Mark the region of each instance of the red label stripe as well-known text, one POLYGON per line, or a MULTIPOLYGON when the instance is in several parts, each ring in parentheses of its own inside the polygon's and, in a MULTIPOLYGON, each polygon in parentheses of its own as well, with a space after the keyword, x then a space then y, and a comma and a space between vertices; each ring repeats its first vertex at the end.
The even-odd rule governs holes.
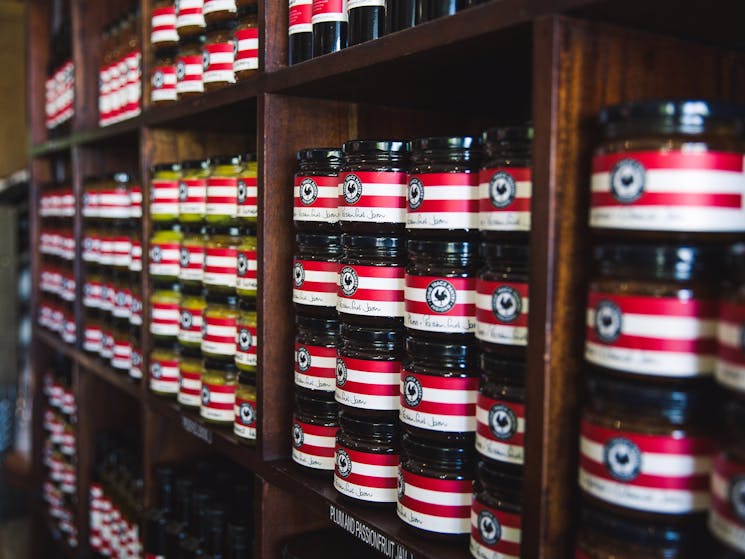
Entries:
POLYGON ((338 197, 323 197, 319 196, 312 204, 307 205, 302 203, 298 197, 295 196, 294 207, 299 208, 326 208, 333 209, 338 208, 338 197))
MULTIPOLYGON (((295 419, 294 423, 297 423, 302 429, 303 433, 310 435, 325 437, 335 437, 339 427, 330 427, 313 425, 302 422, 295 419)), ((333 445, 330 447, 332 451, 330 456, 333 456, 333 450, 334 448, 333 445)))
POLYGON ((348 357, 342 357, 343 360, 347 368, 357 370, 374 373, 398 373, 400 370, 400 361, 381 361, 357 359, 348 357))
POLYGON ((404 497, 399 497, 399 503, 411 510, 415 512, 432 516, 451 518, 468 518, 470 515, 470 506, 451 506, 434 504, 414 499, 407 495, 402 496, 404 497))
POLYGON ((681 316, 699 318, 717 318, 718 302, 710 301, 691 299, 636 296, 616 296, 612 294, 599 292, 590 292, 588 299, 588 305, 594 309, 600 302, 607 300, 616 303, 624 313, 629 313, 649 315, 676 316, 681 316))
POLYGON ((430 173, 409 175, 408 179, 416 178, 420 180, 425 187, 434 185, 439 186, 478 186, 479 173, 460 173, 456 172, 454 173, 430 173))
POLYGON ((295 289, 299 291, 314 292, 333 293, 337 293, 338 288, 335 282, 313 282, 305 281, 299 289, 296 285, 295 289))
MULTIPOLYGON (((674 192, 643 192, 639 198, 633 202, 633 206, 663 206, 686 207, 713 207, 738 209, 742 207, 742 195, 738 194, 696 193, 674 192)), ((612 206, 625 207, 630 204, 619 202, 611 192, 593 192, 591 196, 591 206, 596 207, 603 207, 612 206)))
POLYGON ((358 289, 351 295, 345 295, 341 287, 338 287, 338 293, 339 297, 357 300, 369 301, 392 302, 404 302, 404 293, 403 289, 391 289, 387 290, 371 289, 358 289))
MULTIPOLYGON (((399 462, 399 456, 395 454, 378 454, 361 452, 344 446, 339 446, 342 448, 348 453, 353 463, 359 463, 382 466, 398 466, 399 462)), ((393 487, 397 486, 394 483, 393 487)))
POLYGON ((402 407, 424 413, 434 414, 448 416, 468 417, 475 416, 476 408, 476 404, 451 404, 436 402, 430 402, 422 400, 417 406, 411 406, 407 404, 405 397, 402 394, 400 398, 402 407))
MULTIPOLYGON (((705 491, 709 488, 709 477, 707 473, 696 475, 680 477, 652 475, 640 473, 629 485, 659 489, 705 491)), ((586 472, 595 476, 612 481, 619 481, 610 474, 606 466, 591 460, 583 455, 580 460, 580 468, 586 472)))
POLYGON ((341 479, 349 483, 365 487, 384 489, 392 489, 396 488, 398 482, 397 477, 380 477, 358 474, 353 472, 346 477, 337 476, 341 479))
POLYGON ((714 444, 709 439, 690 437, 677 439, 670 436, 658 435, 645 435, 606 428, 584 421, 581 428, 582 436, 597 443, 602 444, 615 437, 623 437, 634 443, 644 452, 667 454, 692 455, 710 455, 714 449, 714 444))
POLYGON ((203 383, 203 386, 207 388, 211 392, 223 394, 234 394, 236 390, 235 385, 219 385, 207 383, 203 383))
POLYGON ((334 458, 335 454, 335 449, 333 446, 327 447, 322 447, 306 444, 308 443, 303 443, 299 449, 301 452, 315 456, 329 458, 334 458))
POLYGON ((301 263, 305 271, 312 271, 329 272, 338 273, 339 269, 339 264, 334 262, 319 261, 307 260, 295 260, 294 263, 301 263))
MULTIPOLYGON (((343 195, 339 195, 338 205, 350 206, 363 205, 366 207, 385 208, 406 208, 406 196, 383 196, 365 195, 363 194, 359 201, 354 203, 347 203, 343 195)), ((450 211, 460 211, 451 209, 450 211)), ((450 204, 449 200, 447 203, 450 204)))
POLYGON ((211 316, 205 317, 205 321, 208 326, 219 326, 236 327, 237 321, 236 317, 230 318, 222 318, 211 316))
POLYGON ((743 155, 738 153, 720 152, 660 151, 632 151, 612 154, 594 156, 592 163, 592 173, 608 172, 612 170, 616 163, 624 159, 633 159, 639 162, 647 169, 673 169, 710 170, 743 172, 743 155))
POLYGON ((299 187, 305 179, 309 179, 315 182, 317 186, 322 187, 338 187, 339 182, 339 178, 335 176, 317 176, 295 175, 294 186, 299 187))
MULTIPOLYGON (((238 181, 239 179, 236 177, 211 177, 207 179, 207 187, 218 187, 222 186, 233 187, 237 187, 238 181)), ((230 49, 232 53, 232 45, 230 49)), ((230 45, 226 43, 225 46, 230 45)))
POLYGON ((487 424, 481 422, 477 422, 477 433, 485 437, 490 440, 495 441, 514 446, 524 446, 524 433, 516 432, 510 437, 507 439, 500 439, 496 438, 487 424))
MULTIPOLYGON (((402 266, 393 267, 387 266, 372 266, 350 265, 357 273, 360 278, 369 278, 402 279, 405 277, 405 268, 402 266)), ((339 266, 344 267, 348 265, 343 263, 339 266)))

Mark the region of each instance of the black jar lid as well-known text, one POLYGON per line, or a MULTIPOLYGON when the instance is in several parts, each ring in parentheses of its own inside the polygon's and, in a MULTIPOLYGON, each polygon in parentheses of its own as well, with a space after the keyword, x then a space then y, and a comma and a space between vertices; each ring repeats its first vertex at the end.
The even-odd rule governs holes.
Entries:
POLYGON ((117 183, 124 184, 131 182, 131 176, 128 172, 124 171, 113 172, 109 177, 110 179, 117 183))
POLYGON ((520 125, 500 126, 487 129, 483 134, 483 141, 486 143, 500 144, 507 143, 517 143, 532 142, 534 135, 534 130, 531 123, 520 125))
POLYGON ((481 242, 479 246, 479 255, 488 260, 503 260, 512 263, 517 262, 525 264, 527 267, 529 256, 529 246, 526 244, 510 244, 495 242, 481 242))
POLYGON ((156 49, 154 53, 154 59, 157 65, 157 60, 175 60, 178 54, 178 50, 176 46, 169 46, 156 49))
POLYGON ((512 501, 516 504, 522 500, 522 494, 523 480, 522 476, 507 470, 500 464, 488 459, 483 458, 478 461, 476 469, 476 478, 481 485, 488 491, 493 488, 501 493, 506 493, 512 497, 512 501))
POLYGON ((295 387, 295 399, 296 407, 301 411, 325 416, 336 421, 338 414, 338 405, 334 398, 334 392, 316 391, 295 387))
POLYGON ((361 326, 343 322, 340 328, 341 337, 358 343, 376 345, 388 345, 401 346, 404 340, 404 333, 403 329, 397 329, 361 326))
POLYGON ((256 373, 247 371, 240 370, 238 374, 239 383, 243 385, 247 385, 256 387, 257 377, 256 373))
POLYGON ((340 252, 341 248, 341 236, 337 234, 322 234, 298 233, 296 236, 296 242, 299 247, 315 247, 324 248, 331 252, 340 252))
POLYGON ((233 18, 224 20, 212 23, 206 26, 205 30, 207 35, 213 32, 227 30, 234 30, 237 26, 237 21, 233 18))
POLYGON ((513 361, 505 359, 497 353, 482 351, 479 356, 480 368, 483 374, 499 378, 508 378, 516 384, 525 386, 526 367, 525 363, 520 361, 513 361))
POLYGON ((183 161, 181 164, 181 170, 208 170, 210 166, 211 161, 207 158, 203 159, 198 159, 183 161))
POLYGON ((724 261, 724 253, 722 248, 711 246, 674 245, 606 244, 596 246, 593 252, 593 257, 601 274, 609 276, 619 276, 640 279, 653 278, 686 281, 698 278, 712 278, 720 275, 724 261))
POLYGON ((400 140, 385 140, 358 139, 345 142, 343 148, 344 154, 349 155, 366 154, 370 153, 375 154, 395 154, 399 156, 406 156, 410 150, 410 145, 408 141, 400 140))
POLYGON ((451 439, 439 441, 430 440, 418 437, 405 430, 402 436, 402 454, 412 459, 435 463, 446 464, 450 467, 467 470, 467 475, 470 476, 476 458, 475 449, 471 438, 464 436, 461 441, 451 439))
POLYGON ((201 284, 195 284, 183 284, 181 287, 182 294, 185 296, 204 296, 204 290, 201 284))
POLYGON ((163 351, 171 351, 179 355, 180 353, 181 347, 179 343, 169 338, 167 339, 161 339, 157 337, 154 337, 154 345, 152 351, 160 350, 163 351))
POLYGON ((180 48, 181 47, 189 45, 202 45, 206 40, 206 36, 203 34, 194 34, 196 35, 191 35, 184 37, 180 37, 178 44, 180 48))
POLYGON ((341 238, 341 242, 344 248, 361 249, 382 249, 395 250, 404 248, 404 240, 402 237, 388 236, 353 235, 354 234, 342 234, 341 238))
POLYGON ((728 280, 733 283, 740 284, 745 284, 745 243, 739 243, 730 247, 727 253, 726 262, 724 269, 730 271, 728 280))
POLYGON ((247 152, 241 155, 243 163, 249 162, 253 162, 257 161, 257 154, 254 152, 247 152))
POLYGON ((238 374, 239 370, 235 364, 233 360, 224 360, 209 358, 204 358, 204 370, 212 369, 227 373, 233 373, 238 374))
POLYGON ((154 174, 160 172, 166 172, 164 171, 173 172, 179 172, 181 169, 181 164, 178 162, 174 162, 170 163, 162 163, 156 164, 151 167, 151 172, 154 174))
MULTIPOLYGON (((232 237, 236 237, 240 236, 241 232, 239 227, 235 226, 221 226, 217 225, 215 226, 211 226, 206 228, 207 235, 227 235, 232 237)), ((209 238, 204 240, 209 241, 209 238)))
POLYGON ((238 304, 239 310, 244 311, 256 311, 257 309, 256 301, 244 299, 240 298, 238 304))
POLYGON ((444 136, 440 137, 435 137, 419 138, 411 141, 411 148, 412 152, 435 150, 467 150, 480 149, 481 145, 481 139, 476 136, 444 136))
POLYGON ((368 438, 383 438, 392 440, 398 435, 398 416, 396 413, 372 417, 366 417, 357 416, 347 410, 340 410, 338 415, 340 428, 349 434, 356 434, 368 438))
POLYGON ((327 165, 331 167, 337 167, 340 165, 342 156, 342 149, 335 147, 321 147, 317 148, 306 148, 302 149, 297 152, 297 160, 300 162, 307 162, 327 165))
POLYGON ((470 258, 476 256, 477 244, 471 241, 451 241, 429 240, 409 239, 407 242, 407 249, 411 256, 420 256, 437 257, 435 256, 449 257, 470 258))
POLYGON ((237 12, 237 18, 239 19, 248 15, 258 14, 258 8, 257 4, 248 4, 250 5, 245 5, 238 7, 237 12))
POLYGON ((179 282, 175 282, 171 280, 165 280, 153 279, 153 295, 159 291, 171 291, 175 292, 180 293, 182 288, 181 284, 179 282))
POLYGON ((236 154, 232 155, 219 155, 210 157, 210 162, 212 166, 240 165, 243 160, 241 154, 236 154))
POLYGON ((297 328, 301 328, 315 332, 323 332, 327 334, 337 335, 339 328, 339 321, 335 318, 322 318, 297 314, 295 320, 297 328))
POLYGON ((477 348, 475 343, 459 343, 456 341, 442 341, 414 336, 407 336, 405 342, 406 352, 414 358, 435 359, 453 360, 466 362, 475 361, 477 354, 477 348))
POLYGON ((179 352, 181 361, 183 363, 185 358, 201 359, 202 354, 201 353, 201 349, 198 347, 184 346, 180 346, 179 352))
POLYGON ((228 294, 216 293, 208 293, 205 298, 208 303, 212 303, 223 304, 232 307, 237 307, 238 301, 237 296, 228 294))

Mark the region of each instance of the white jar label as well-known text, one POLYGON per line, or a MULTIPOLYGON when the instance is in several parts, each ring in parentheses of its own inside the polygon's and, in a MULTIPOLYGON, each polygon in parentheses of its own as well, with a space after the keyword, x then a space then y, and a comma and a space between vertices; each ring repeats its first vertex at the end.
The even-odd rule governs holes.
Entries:
POLYGON ((203 318, 203 308, 190 308, 180 307, 180 327, 178 335, 179 342, 194 343, 201 343, 202 338, 203 318))
MULTIPOLYGON (((199 55, 185 55, 177 58, 176 68, 177 84, 176 86, 177 94, 192 93, 204 93, 203 78, 203 56, 199 55)), ((192 179, 196 181, 202 179, 192 179)), ((203 207, 201 212, 204 213, 203 207)))
POLYGON ((178 0, 177 5, 177 17, 176 24, 177 28, 186 27, 205 27, 206 23, 203 14, 204 0, 178 0))
POLYGON ((524 456, 525 414, 525 405, 520 403, 494 399, 480 393, 477 400, 476 417, 476 450, 481 454, 495 461, 517 464, 523 464, 524 456))
POLYGON ((234 416, 235 397, 236 389, 236 385, 216 385, 203 382, 201 390, 201 399, 200 414, 202 418, 225 423, 232 423, 234 416))
POLYGON ((445 377, 417 374, 403 367, 400 374, 400 419, 403 423, 422 429, 446 432, 474 432, 476 428, 476 404, 478 396, 479 379, 475 377, 445 377))
POLYGON ((235 83, 235 76, 233 67, 234 61, 234 43, 232 41, 224 43, 215 43, 205 45, 203 51, 203 83, 235 83))
POLYGON ((182 243, 179 250, 180 267, 179 280, 186 281, 201 282, 203 278, 203 273, 205 254, 205 248, 203 244, 199 244, 195 245, 182 243))
POLYGON ((201 345, 202 352, 207 354, 227 356, 234 356, 236 348, 237 323, 235 317, 227 318, 221 318, 206 314, 203 319, 203 333, 201 345))
POLYGON ((250 440, 255 440, 257 437, 257 419, 256 402, 251 400, 247 400, 236 396, 234 411, 234 433, 239 437, 250 440))
POLYGON ((716 380, 723 385, 741 392, 745 392, 745 305, 739 304, 724 300, 721 305, 717 334, 718 346, 718 352, 716 368, 716 380))
POLYGON ((342 264, 340 268, 337 308, 338 312, 359 315, 385 317, 404 317, 405 268, 401 266, 387 267, 381 266, 348 265, 342 264))
POLYGON ((335 391, 336 367, 336 347, 315 346, 304 344, 295 344, 295 366, 294 377, 296 385, 307 389, 331 392, 335 391))
POLYGON ((237 12, 236 0, 204 0, 203 13, 206 14, 220 11, 237 12))
POLYGON ((151 216, 164 215, 178 215, 179 207, 179 184, 177 180, 170 180, 152 179, 150 211, 151 216))
POLYGON ((180 179, 179 187, 179 210, 180 214, 189 214, 204 215, 206 210, 206 201, 207 179, 203 178, 180 179))
POLYGON ((316 261, 295 259, 293 266, 293 303, 336 308, 337 299, 339 265, 335 262, 316 261))
POLYGON ((441 534, 469 534, 471 525, 470 518, 473 480, 446 480, 420 476, 400 467, 399 472, 397 515, 406 523, 420 529, 441 534))
POLYGON ((347 0, 313 0, 312 5, 312 16, 311 20, 313 24, 328 22, 345 22, 348 20, 347 13, 347 0))
POLYGON ((476 559, 519 559, 521 555, 521 531, 522 519, 520 515, 507 512, 487 506, 474 497, 471 508, 471 534, 469 548, 472 556, 476 559))
POLYGON ((729 459, 725 453, 721 453, 716 458, 711 479, 711 507, 709 515, 709 528, 716 538, 741 552, 745 552, 745 466, 729 459))
POLYGON ((233 247, 227 248, 206 248, 204 259, 203 282, 206 285, 213 285, 234 288, 236 284, 237 249, 233 247))
POLYGON ((180 270, 180 244, 177 242, 152 242, 150 249, 150 262, 149 269, 151 275, 178 277, 180 270))
POLYGON ((400 410, 400 381, 401 361, 383 361, 359 359, 343 356, 339 356, 336 361, 336 383, 335 398, 337 402, 352 407, 379 410, 400 410))
POLYGON ((151 315, 150 332, 155 335, 164 336, 171 336, 176 337, 179 332, 180 322, 179 303, 157 303, 153 302, 151 308, 151 315))
POLYGON ((235 363, 237 364, 256 367, 258 362, 257 356, 258 348, 258 334, 256 326, 238 326, 237 331, 236 344, 235 363))
POLYGON ((177 394, 179 389, 179 364, 177 360, 170 361, 166 360, 151 360, 149 385, 151 390, 162 393, 177 394))
POLYGON ((254 291, 258 289, 258 259, 256 251, 239 250, 237 254, 236 284, 236 288, 240 290, 254 291))
POLYGON ((229 177, 211 177, 207 180, 206 201, 206 215, 236 217, 237 213, 238 179, 229 177))
POLYGON ((531 168, 524 168, 513 167, 509 168, 498 168, 482 169, 479 175, 480 179, 479 194, 479 229, 483 231, 530 231, 531 223, 531 207, 532 187, 531 168))
POLYGON ((151 101, 155 102, 168 101, 173 101, 177 100, 177 91, 176 86, 177 82, 176 65, 169 66, 154 67, 151 79, 151 101))
POLYGON ((181 368, 180 373, 179 392, 177 397, 177 401, 185 406, 198 407, 201 405, 201 394, 202 384, 201 380, 202 376, 201 373, 186 372, 181 368))
POLYGON ((236 212, 238 217, 247 218, 256 218, 258 214, 258 183, 256 177, 243 177, 238 179, 237 184, 237 207, 236 212))
POLYGON ((397 503, 398 472, 399 458, 398 454, 381 454, 357 451, 337 443, 335 453, 334 486, 341 494, 362 501, 381 503, 397 503))
POLYGON ((494 344, 526 346, 528 337, 528 310, 529 304, 527 283, 503 282, 489 281, 478 279, 476 283, 476 338, 494 344))
POLYGON ((176 9, 173 5, 168 7, 156 8, 152 10, 151 31, 151 43, 155 45, 164 42, 178 42, 179 37, 176 28, 176 9))
POLYGON ((426 173, 428 174, 409 175, 408 179, 406 229, 457 229, 477 230, 479 220, 479 173, 426 173))
POLYGON ((288 34, 291 35, 298 33, 312 33, 312 0, 289 0, 288 34))
POLYGON ((302 422, 294 418, 291 435, 292 441, 292 457, 295 462, 305 467, 315 469, 333 471, 335 466, 335 440, 338 427, 317 426, 302 422))
POLYGON ((300 221, 332 223, 337 223, 339 219, 339 202, 338 187, 339 181, 338 177, 296 175, 294 186, 294 203, 293 216, 295 221, 300 221))
POLYGON ((339 217, 341 221, 348 222, 377 223, 391 223, 402 224, 406 223, 407 175, 401 172, 368 172, 359 171, 339 173, 339 217))
POLYGON ((235 52, 234 70, 235 72, 251 70, 257 70, 259 63, 259 56, 258 52, 259 44, 259 32, 258 27, 251 27, 236 31, 234 40, 236 53, 235 52))
POLYGON ((448 278, 407 275, 405 279, 405 306, 404 323, 406 327, 417 330, 448 333, 474 333, 476 328, 476 311, 475 298, 476 278, 448 278))

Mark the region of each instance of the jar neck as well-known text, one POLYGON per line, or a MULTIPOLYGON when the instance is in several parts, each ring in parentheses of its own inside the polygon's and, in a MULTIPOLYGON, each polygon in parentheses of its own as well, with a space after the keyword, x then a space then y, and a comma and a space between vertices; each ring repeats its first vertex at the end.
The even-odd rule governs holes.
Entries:
POLYGON ((299 174, 309 174, 323 176, 337 176, 339 172, 339 165, 329 165, 326 163, 321 163, 310 161, 299 161, 299 174))

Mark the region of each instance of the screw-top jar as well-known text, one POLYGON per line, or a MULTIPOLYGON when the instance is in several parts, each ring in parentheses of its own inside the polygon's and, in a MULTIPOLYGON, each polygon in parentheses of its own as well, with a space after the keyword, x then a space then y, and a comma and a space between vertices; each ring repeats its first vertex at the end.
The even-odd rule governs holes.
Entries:
POLYGON ((199 409, 201 402, 202 374, 204 370, 202 358, 196 357, 191 357, 182 355, 179 362, 179 372, 180 378, 177 399, 178 403, 187 408, 199 409))
POLYGON ((227 20, 207 25, 206 40, 203 50, 203 83, 205 91, 210 91, 235 83, 234 62, 234 48, 233 37, 237 23, 235 20, 227 20))
POLYGON ((203 12, 204 0, 179 0, 177 3, 177 12, 176 27, 180 38, 183 38, 203 34, 206 24, 203 12))
POLYGON ((717 381, 724 386, 745 393, 745 245, 739 244, 732 247, 727 256, 727 262, 724 269, 729 271, 725 280, 724 290, 720 305, 717 335, 718 348, 717 353, 716 376, 717 381))
POLYGON ((180 266, 178 278, 183 287, 202 288, 205 248, 205 237, 203 233, 203 226, 195 224, 189 224, 181 227, 182 235, 180 246, 180 266))
MULTIPOLYGON (((405 230, 406 216, 407 174, 409 155, 409 142, 394 140, 352 140, 345 143, 343 147, 344 159, 339 172, 339 220, 342 231, 360 234, 403 234, 405 230)), ((373 7, 369 9, 380 9, 380 7, 373 7)))
POLYGON ((226 361, 210 359, 205 359, 202 377, 201 397, 200 416, 210 422, 222 425, 232 425, 234 419, 235 397, 238 378, 238 371, 232 361, 226 361))
POLYGON ((257 316, 255 303, 243 300, 239 300, 239 312, 236 325, 237 330, 236 343, 235 363, 240 371, 250 372, 255 374, 257 370, 258 358, 258 339, 257 316))
POLYGON ((256 379, 255 374, 242 371, 239 374, 239 382, 236 392, 234 426, 233 432, 242 442, 253 445, 256 441, 257 435, 257 402, 256 379))
POLYGON ((338 429, 338 409, 332 395, 295 388, 295 406, 291 436, 292 442, 292 460, 309 470, 331 473, 335 466, 335 439, 338 429))
POLYGON ((312 0, 312 15, 311 19, 313 36, 313 47, 312 52, 314 57, 338 51, 347 47, 347 36, 348 18, 346 8, 346 2, 342 0, 312 0))
POLYGON ((204 93, 203 76, 204 69, 203 64, 203 51, 206 38, 203 34, 194 35, 182 38, 179 42, 178 54, 176 62, 176 75, 177 79, 176 88, 178 98, 186 98, 204 93))
POLYGON ((634 102, 608 107, 600 113, 605 139, 597 148, 593 159, 590 204, 590 227, 617 236, 623 234, 656 239, 701 238, 715 234, 745 232, 745 173, 743 167, 745 110, 739 106, 703 100, 661 100, 634 102))
POLYGON ((294 223, 297 230, 307 232, 325 232, 332 233, 338 231, 339 211, 339 197, 338 193, 339 177, 339 169, 341 162, 341 150, 337 148, 310 148, 297 151, 298 170, 295 175, 294 184, 294 208, 293 213, 294 223))
POLYGON ((258 270, 257 239, 255 235, 245 232, 241 236, 237 251, 236 286, 236 292, 241 300, 252 301, 256 300, 258 285, 258 270))
POLYGON ((158 105, 177 101, 177 79, 176 60, 178 56, 177 48, 159 49, 155 55, 155 60, 151 77, 151 104, 158 105))
POLYGON ((205 250, 203 276, 202 282, 207 294, 224 295, 234 295, 236 286, 237 257, 238 247, 240 243, 240 230, 236 227, 230 227, 224 228, 212 227, 207 230, 208 235, 205 240, 205 250))
POLYGON ((179 309, 181 297, 180 288, 179 284, 164 285, 156 285, 151 296, 150 331, 156 341, 167 342, 176 342, 179 333, 180 325, 180 316, 179 309))
POLYGON ((316 391, 333 392, 335 387, 339 322, 334 318, 325 318, 296 315, 295 362, 294 381, 297 386, 310 390, 316 391))
POLYGON ((239 178, 244 169, 241 155, 211 157, 211 174, 207 181, 206 200, 206 215, 205 219, 208 224, 218 226, 232 226, 237 225, 239 178))
POLYGON ((204 218, 205 213, 207 180, 210 175, 210 161, 206 159, 201 160, 192 160, 181 162, 182 174, 179 184, 179 219, 182 224, 200 223, 204 218))
POLYGON ((339 260, 341 253, 340 236, 319 234, 297 233, 296 238, 297 250, 293 264, 293 301, 297 312, 305 314, 323 316, 336 316, 337 295, 339 278, 339 260))
POLYGON ((151 24, 151 35, 150 40, 153 47, 157 49, 176 46, 179 37, 176 27, 177 18, 176 11, 173 0, 154 0, 153 5, 151 24))
POLYGON ((207 25, 217 22, 221 22, 226 20, 230 20, 234 18, 237 12, 237 7, 236 0, 204 0, 203 12, 207 25))
POLYGON ((157 395, 172 397, 178 394, 179 390, 179 358, 177 345, 155 346, 150 355, 150 363, 149 386, 151 391, 157 395))
POLYGON ((347 5, 348 21, 348 42, 349 46, 359 44, 371 40, 379 38, 385 34, 385 13, 386 11, 385 0, 349 0, 347 5))
POLYGON ((181 167, 179 163, 165 163, 154 165, 151 172, 151 177, 150 215, 153 222, 172 222, 177 220, 179 216, 179 180, 181 177, 181 167))
POLYGON ((237 298, 233 296, 208 295, 206 296, 207 305, 203 313, 203 332, 201 344, 201 351, 204 356, 216 360, 228 361, 233 364, 236 348, 237 324, 238 315, 237 298))
POLYGON ((149 266, 150 277, 154 280, 160 282, 167 282, 172 283, 178 281, 180 272, 180 249, 182 237, 182 233, 178 227, 174 226, 174 228, 155 228, 150 239, 149 266))
POLYGON ((255 231, 257 225, 258 213, 258 192, 257 157, 255 153, 246 153, 241 156, 242 166, 241 170, 238 175, 236 199, 237 203, 236 214, 239 224, 244 227, 249 228, 255 231))
POLYGON ((180 323, 178 337, 178 342, 182 348, 197 350, 201 349, 203 322, 203 314, 207 304, 204 294, 200 288, 185 287, 182 291, 179 310, 180 316, 180 323))
POLYGON ((385 12, 386 20, 386 33, 391 33, 416 26, 416 0, 386 0, 386 8, 385 12))
POLYGON ((312 0, 289 0, 288 21, 288 65, 293 65, 311 59, 313 55, 312 50, 313 45, 312 22, 312 0))
POLYGON ((235 52, 234 69, 236 80, 241 81, 253 75, 258 71, 259 63, 259 47, 258 8, 255 4, 239 8, 237 13, 238 25, 236 29, 234 38, 235 48, 235 52))
POLYGON ((594 252, 596 270, 589 287, 586 332, 585 357, 588 362, 618 374, 672 379, 691 378, 711 375, 715 369, 717 304, 714 280, 721 270, 722 252, 713 247, 669 245, 608 245, 598 245, 594 252))

